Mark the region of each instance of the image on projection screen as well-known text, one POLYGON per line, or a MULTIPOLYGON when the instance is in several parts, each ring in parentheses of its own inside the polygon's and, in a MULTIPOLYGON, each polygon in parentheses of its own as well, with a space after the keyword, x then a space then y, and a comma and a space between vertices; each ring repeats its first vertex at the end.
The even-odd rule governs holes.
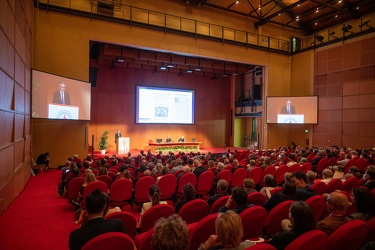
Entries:
POLYGON ((178 124, 194 124, 194 105, 195 91, 193 90, 178 89, 143 86, 136 86, 136 123, 142 123, 178 124))
POLYGON ((266 111, 267 123, 272 124, 272 123, 281 124, 318 124, 318 96, 308 96, 290 97, 286 96, 284 97, 267 97, 266 102, 266 111))
POLYGON ((60 119, 81 120, 90 120, 91 92, 91 84, 89 83, 51 74, 36 70, 32 70, 32 118, 60 119))

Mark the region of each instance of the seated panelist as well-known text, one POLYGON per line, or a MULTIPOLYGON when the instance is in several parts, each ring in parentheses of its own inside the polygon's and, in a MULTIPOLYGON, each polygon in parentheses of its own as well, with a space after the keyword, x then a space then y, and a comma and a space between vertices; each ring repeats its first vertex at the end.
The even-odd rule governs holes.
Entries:
POLYGON ((171 138, 169 137, 167 137, 165 141, 166 142, 172 142, 171 138))
POLYGON ((184 142, 184 136, 181 136, 181 138, 179 138, 178 142, 184 142))

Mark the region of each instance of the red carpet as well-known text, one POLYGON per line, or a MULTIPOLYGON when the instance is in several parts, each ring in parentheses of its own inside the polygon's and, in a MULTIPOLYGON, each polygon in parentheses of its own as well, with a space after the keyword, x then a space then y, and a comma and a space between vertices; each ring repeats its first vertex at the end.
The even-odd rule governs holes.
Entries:
POLYGON ((56 188, 60 178, 61 172, 57 170, 51 170, 50 172, 44 173, 39 173, 36 177, 31 177, 25 188, 18 197, 0 217, 0 249, 17 250, 31 249, 41 250, 54 249, 52 250, 68 249, 68 237, 70 232, 79 227, 73 223, 73 218, 74 214, 73 207, 68 203, 66 203, 66 199, 57 197, 56 188))

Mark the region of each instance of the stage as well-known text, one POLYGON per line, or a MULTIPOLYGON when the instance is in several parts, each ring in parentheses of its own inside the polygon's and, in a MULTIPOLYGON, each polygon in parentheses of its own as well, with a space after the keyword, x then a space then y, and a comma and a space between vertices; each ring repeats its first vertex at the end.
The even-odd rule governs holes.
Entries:
MULTIPOLYGON (((236 151, 241 152, 248 150, 248 148, 236 147, 206 147, 204 148, 200 148, 199 152, 202 154, 206 154, 210 152, 214 154, 223 154, 228 151, 229 148, 231 152, 234 152, 234 150, 238 150, 236 151)), ((105 156, 111 156, 115 153, 117 157, 122 156, 127 157, 127 154, 116 154, 116 150, 108 150, 107 149, 106 154, 101 154, 100 150, 94 150, 93 158, 95 159, 102 158, 105 156)), ((140 150, 130 150, 131 156, 137 156, 140 152, 140 150)), ((91 151, 87 153, 92 156, 92 151, 91 151)), ((147 154, 147 150, 144 150, 144 153, 147 154)), ((156 154, 157 153, 153 152, 155 156, 156 154)), ((164 155, 167 152, 163 152, 164 155)), ((179 152, 173 152, 176 154, 179 152)), ((188 153, 190 152, 186 152, 184 153, 188 153)))

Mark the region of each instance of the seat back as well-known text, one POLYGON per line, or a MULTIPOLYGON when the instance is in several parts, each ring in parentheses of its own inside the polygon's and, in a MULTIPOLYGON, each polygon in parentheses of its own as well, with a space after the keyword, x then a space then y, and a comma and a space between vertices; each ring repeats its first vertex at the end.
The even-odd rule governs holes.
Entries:
POLYGON ((203 195, 208 194, 213 187, 213 183, 215 176, 213 172, 209 171, 206 171, 199 175, 197 182, 196 193, 199 195, 203 195))
POLYGON ((183 191, 182 190, 183 186, 189 183, 194 187, 196 186, 197 178, 195 174, 190 172, 191 173, 186 173, 180 177, 179 181, 178 182, 177 192, 179 195, 183 195, 183 191))
POLYGON ((310 205, 311 208, 314 214, 314 217, 316 221, 319 221, 323 212, 326 208, 326 202, 324 198, 320 195, 314 195, 306 200, 305 202, 310 205))
POLYGON ((267 212, 263 207, 259 206, 253 206, 241 212, 240 217, 242 221, 243 229, 243 236, 242 241, 259 237, 262 235, 263 227, 265 223, 268 214, 267 212))
POLYGON ((188 224, 189 224, 200 221, 201 220, 208 215, 208 212, 209 208, 208 203, 204 200, 200 199, 196 199, 188 202, 183 205, 179 211, 178 215, 188 224))
POLYGON ((352 176, 350 177, 343 182, 342 185, 341 190, 342 190, 350 194, 353 188, 357 186, 358 182, 358 178, 354 176, 352 176))
POLYGON ((122 221, 126 229, 128 235, 134 240, 135 238, 137 225, 137 221, 133 214, 129 212, 123 211, 119 212, 117 212, 110 214, 107 217, 106 215, 106 219, 118 219, 122 221))
POLYGON ((341 189, 342 183, 341 179, 334 179, 330 181, 326 186, 326 191, 324 192, 329 193, 330 193, 336 190, 341 189))
POLYGON ((306 174, 307 172, 308 171, 312 169, 312 164, 309 162, 304 162, 306 163, 302 164, 300 171, 306 174))
POLYGON ((301 171, 301 167, 300 164, 296 163, 292 165, 289 167, 288 173, 289 172, 291 172, 292 173, 301 171))
POLYGON ((232 172, 228 170, 225 170, 225 169, 221 171, 217 174, 217 178, 220 180, 223 179, 227 181, 228 183, 228 185, 230 185, 232 178, 232 172))
POLYGON ((84 183, 84 178, 82 177, 77 177, 75 178, 74 178, 68 183, 67 188, 67 196, 68 202, 72 202, 71 201, 79 196, 79 192, 81 188, 83 183, 84 183))
POLYGON ((276 170, 277 169, 273 166, 269 166, 267 167, 263 170, 260 182, 260 185, 263 187, 265 185, 264 181, 264 177, 268 174, 273 175, 271 176, 275 176, 276 170))
POLYGON ((327 249, 348 249, 348 246, 350 246, 350 249, 359 249, 363 241, 367 235, 369 230, 367 223, 361 220, 354 220, 344 224, 331 234, 328 239, 327 249))
POLYGON ((282 165, 276 170, 275 175, 276 183, 277 185, 281 185, 284 181, 284 174, 289 171, 289 169, 287 165, 284 164, 282 165))
POLYGON ((249 194, 248 195, 247 200, 247 204, 255 204, 257 206, 264 206, 262 205, 266 202, 266 198, 262 193, 258 192, 253 192, 249 194))
POLYGON ((281 221, 284 219, 288 219, 289 217, 289 209, 290 205, 294 202, 291 200, 287 200, 277 205, 276 207, 271 210, 267 217, 265 224, 264 236, 270 236, 274 235, 282 230, 281 225, 281 221))
POLYGON ((253 179, 254 181, 254 185, 257 185, 260 181, 262 174, 262 169, 259 167, 255 167, 253 168, 248 172, 248 176, 246 177, 253 179))
POLYGON ((311 185, 310 188, 315 191, 318 195, 323 195, 326 191, 326 184, 324 182, 318 181, 317 182, 311 185))
POLYGON ((243 181, 247 176, 247 170, 243 168, 239 168, 234 172, 232 176, 232 180, 230 186, 232 187, 241 186, 243 185, 243 181))
POLYGON ((85 244, 82 248, 82 250, 87 250, 108 249, 134 249, 134 245, 132 240, 127 234, 118 232, 108 232, 110 233, 105 233, 97 236, 92 239, 85 244))
POLYGON ((221 197, 214 202, 211 207, 209 213, 210 214, 218 213, 219 208, 225 205, 227 201, 229 198, 229 196, 225 196, 221 197))
POLYGON ((212 235, 216 233, 215 230, 215 222, 217 218, 218 214, 216 213, 217 214, 212 214, 207 216, 199 222, 198 223, 190 224, 189 227, 189 236, 191 244, 190 243, 190 248, 191 250, 195 250, 199 249, 199 246, 203 243, 212 235))
POLYGON ((160 198, 161 200, 165 200, 171 198, 175 192, 176 191, 177 179, 175 175, 171 174, 166 174, 160 178, 157 184, 159 186, 160 192, 160 198))
POLYGON ((88 184, 87 185, 84 190, 83 197, 84 202, 88 194, 95 190, 95 189, 99 189, 101 192, 108 193, 108 188, 106 184, 104 182, 100 181, 95 181, 88 184))
POLYGON ((290 243, 285 249, 285 250, 289 250, 302 249, 307 250, 326 249, 326 248, 328 241, 328 237, 325 233, 320 230, 312 230, 301 235, 290 243))
POLYGON ((244 250, 276 250, 276 248, 270 244, 266 243, 256 243, 258 244, 249 247, 244 250))
POLYGON ((144 233, 138 234, 136 237, 134 242, 136 246, 137 250, 153 250, 152 243, 152 235, 154 231, 154 228, 151 228, 150 230, 144 233))
POLYGON ((368 228, 369 230, 367 235, 363 242, 363 244, 365 244, 369 242, 375 241, 375 217, 374 217, 367 222, 368 228))
POLYGON ((124 178, 123 178, 116 180, 112 185, 110 191, 110 197, 111 205, 115 206, 119 206, 126 203, 131 202, 132 197, 133 185, 131 180, 124 178))
POLYGON ((271 196, 276 193, 282 193, 282 187, 277 187, 270 190, 270 192, 271 196))
POLYGON ((96 179, 105 183, 106 183, 106 184, 109 190, 111 188, 112 182, 113 182, 111 177, 107 175, 99 175, 101 176, 97 176, 96 179))
POLYGON ((154 225, 158 219, 162 218, 162 217, 166 218, 175 213, 175 211, 173 207, 167 204, 158 204, 160 205, 155 205, 153 206, 145 212, 142 216, 142 221, 140 227, 140 232, 142 233, 147 231, 154 227, 154 225))
POLYGON ((148 202, 149 200, 148 191, 151 185, 155 184, 156 182, 154 178, 150 176, 144 176, 144 177, 138 180, 135 185, 134 192, 134 201, 137 202, 148 202))
POLYGON ((324 157, 320 159, 316 167, 316 171, 318 174, 322 174, 320 173, 326 168, 328 163, 328 159, 325 157, 324 157))

